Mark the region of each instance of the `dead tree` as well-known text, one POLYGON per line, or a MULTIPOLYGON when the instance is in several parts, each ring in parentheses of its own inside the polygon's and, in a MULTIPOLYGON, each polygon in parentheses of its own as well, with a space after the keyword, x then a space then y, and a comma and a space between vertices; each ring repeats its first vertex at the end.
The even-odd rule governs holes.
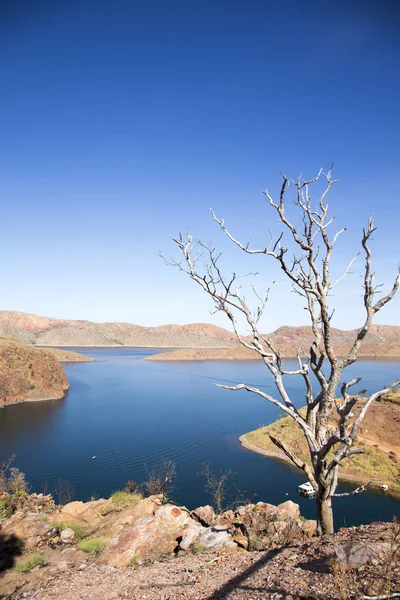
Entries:
MULTIPOLYGON (((173 239, 183 255, 183 259, 166 261, 183 271, 211 297, 217 310, 225 313, 229 319, 239 342, 245 347, 259 355, 275 382, 277 392, 273 395, 244 383, 233 386, 219 386, 231 390, 247 390, 269 401, 294 420, 301 429, 307 444, 310 461, 305 463, 294 453, 285 441, 271 436, 271 440, 290 460, 293 464, 304 472, 316 493, 318 528, 320 534, 333 533, 332 497, 345 495, 336 493, 339 465, 348 458, 364 451, 355 446, 356 433, 370 406, 373 402, 400 384, 400 380, 372 395, 365 401, 366 390, 352 392, 361 379, 357 378, 341 384, 345 369, 356 362, 360 347, 370 328, 373 318, 395 295, 400 285, 400 270, 389 293, 376 300, 380 286, 375 285, 369 243, 375 228, 372 216, 363 232, 360 253, 364 253, 365 263, 363 271, 363 323, 344 356, 337 356, 334 348, 331 322, 333 313, 328 303, 332 290, 348 275, 357 256, 353 258, 340 277, 331 282, 330 269, 331 257, 338 239, 345 228, 330 236, 327 230, 334 219, 328 217, 327 195, 336 180, 332 180, 332 170, 324 174, 322 168, 316 177, 308 181, 301 175, 296 181, 283 176, 279 199, 276 203, 268 191, 264 192, 269 205, 277 214, 284 229, 277 238, 269 237, 269 244, 263 248, 255 249, 235 238, 227 229, 224 222, 212 213, 212 217, 232 242, 248 255, 263 255, 277 262, 297 293, 303 299, 310 318, 313 338, 308 351, 298 349, 298 369, 286 370, 279 350, 268 337, 260 332, 259 322, 268 301, 269 289, 264 297, 256 293, 258 307, 252 311, 242 291, 235 273, 228 279, 222 274, 215 249, 199 241, 194 241, 189 233, 173 239), (306 411, 304 417, 295 406, 286 388, 285 381, 294 375, 303 379, 305 391, 306 411), (287 215, 287 194, 290 183, 294 186, 295 194, 294 204, 301 216, 301 226, 297 227, 287 215), (326 185, 315 206, 311 202, 309 191, 311 185, 325 177, 326 185), (239 331, 238 316, 244 317, 251 335, 243 337, 239 331), (288 235, 295 250, 293 258, 289 258, 288 249, 284 244, 284 234, 288 235)), ((355 494, 365 490, 365 484, 350 493, 355 494)))

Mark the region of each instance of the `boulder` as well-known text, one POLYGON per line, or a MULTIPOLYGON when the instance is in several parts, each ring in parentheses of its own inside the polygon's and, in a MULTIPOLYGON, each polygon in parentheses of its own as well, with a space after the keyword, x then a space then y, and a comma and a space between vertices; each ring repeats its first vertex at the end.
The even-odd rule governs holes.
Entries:
POLYGON ((336 546, 332 555, 328 557, 327 562, 330 567, 339 568, 344 571, 358 568, 375 560, 384 560, 386 557, 390 549, 390 543, 379 543, 372 545, 349 542, 345 544, 336 546))
POLYGON ((189 550, 189 548, 197 543, 200 537, 201 533, 204 529, 199 523, 195 523, 188 527, 185 531, 182 537, 180 544, 180 549, 185 551, 189 550))
POLYGON ((66 544, 74 542, 76 537, 74 532, 71 528, 67 528, 63 530, 62 530, 60 534, 60 539, 61 537, 62 542, 66 544))
POLYGON ((310 538, 316 536, 317 534, 317 521, 315 520, 307 520, 302 523, 301 528, 301 529, 303 536, 310 538))
POLYGON ((85 503, 81 502, 73 502, 66 505, 59 512, 52 514, 52 520, 54 523, 67 524, 73 522, 78 522, 84 525, 86 529, 96 531, 98 535, 103 535, 111 536, 118 533, 127 525, 131 525, 144 516, 152 516, 161 507, 161 495, 155 495, 140 500, 136 503, 116 511, 112 509, 112 501, 102 499, 95 501, 85 503))
POLYGON ((186 511, 168 503, 159 508, 153 516, 143 516, 132 525, 128 524, 123 527, 120 532, 113 537, 99 559, 98 563, 114 566, 128 566, 134 557, 142 559, 155 559, 174 552, 178 545, 178 539, 183 537, 187 529, 196 524, 186 511))
POLYGON ((271 547, 284 546, 302 538, 301 522, 293 520, 289 521, 276 521, 269 524, 265 533, 266 534, 263 540, 265 547, 271 547))
POLYGON ((237 531, 233 536, 233 541, 239 546, 247 550, 249 546, 249 542, 248 538, 239 531, 237 531))
POLYGON ((57 569, 62 572, 66 572, 69 570, 69 566, 66 560, 62 561, 57 564, 57 569))
POLYGON ((100 499, 99 500, 87 502, 86 503, 78 501, 66 504, 60 511, 54 513, 51 518, 54 523, 67 523, 76 521, 80 521, 90 525, 91 528, 96 528, 101 521, 101 509, 106 505, 110 504, 110 500, 100 499))
POLYGON ((107 535, 119 533, 125 525, 131 525, 144 516, 153 516, 160 507, 162 503, 162 495, 155 495, 141 500, 136 504, 123 510, 122 512, 107 516, 108 517, 102 519, 102 523, 105 527, 107 531, 107 535))
POLYGON ((228 529, 232 533, 235 529, 234 525, 239 522, 233 510, 228 510, 221 514, 216 516, 214 520, 211 524, 214 525, 220 525, 228 529))
POLYGON ((282 520, 291 520, 289 519, 295 520, 300 518, 300 509, 299 505, 289 500, 277 506, 277 517, 282 520))
POLYGON ((191 517, 203 525, 207 527, 211 526, 215 522, 216 516, 214 510, 211 505, 208 505, 197 508, 191 512, 191 517))
POLYGON ((198 544, 203 547, 209 549, 233 548, 237 547, 230 533, 224 527, 219 525, 215 525, 207 528, 203 528, 198 539, 198 544))
POLYGON ((235 523, 245 525, 246 528, 255 532, 261 532, 265 530, 268 523, 272 521, 276 518, 277 511, 277 507, 267 503, 260 502, 255 505, 251 504, 239 508, 236 514, 236 519, 235 523))

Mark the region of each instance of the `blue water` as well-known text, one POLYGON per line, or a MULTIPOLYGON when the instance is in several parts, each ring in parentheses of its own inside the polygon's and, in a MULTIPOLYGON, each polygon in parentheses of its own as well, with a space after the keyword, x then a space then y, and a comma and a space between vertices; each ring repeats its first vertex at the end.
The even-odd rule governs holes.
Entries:
MULTIPOLYGON (((270 502, 276 504, 291 499, 301 504, 302 515, 314 517, 314 502, 297 496, 297 486, 305 480, 304 476, 290 465, 244 450, 238 441, 240 434, 273 422, 279 414, 276 408, 257 396, 244 392, 230 392, 216 387, 214 382, 229 383, 244 382, 273 390, 273 382, 260 362, 197 362, 167 363, 144 361, 144 357, 158 351, 144 348, 80 349, 80 352, 96 358, 96 362, 64 365, 71 385, 64 400, 21 404, 0 410, 0 459, 5 458, 13 453, 17 455, 16 464, 25 473, 34 490, 54 490, 58 478, 66 479, 73 485, 76 499, 88 499, 93 495, 106 498, 130 479, 140 482, 146 478, 146 470, 166 459, 173 460, 178 466, 173 499, 191 508, 211 502, 204 488, 204 478, 198 474, 207 462, 217 474, 221 469, 231 469, 234 473, 228 481, 234 497, 239 489, 248 500, 270 502)), ((400 502, 380 492, 369 492, 357 497, 335 499, 336 525, 353 525, 379 520, 391 520, 395 514, 400 514, 400 502)), ((400 363, 385 361, 362 361, 349 370, 350 374, 363 376, 362 385, 372 392, 397 378, 400 370, 400 363)), ((288 388, 298 405, 302 404, 301 382, 292 377, 288 388)), ((340 488, 346 492, 352 487, 347 485, 340 488)))

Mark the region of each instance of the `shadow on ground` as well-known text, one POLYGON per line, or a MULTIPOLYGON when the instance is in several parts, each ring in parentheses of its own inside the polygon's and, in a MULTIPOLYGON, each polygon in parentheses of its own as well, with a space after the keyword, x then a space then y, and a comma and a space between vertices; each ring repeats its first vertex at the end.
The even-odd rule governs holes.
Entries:
POLYGON ((13 567, 15 563, 15 557, 21 555, 23 547, 23 541, 13 534, 5 535, 0 532, 0 574, 4 571, 13 567))

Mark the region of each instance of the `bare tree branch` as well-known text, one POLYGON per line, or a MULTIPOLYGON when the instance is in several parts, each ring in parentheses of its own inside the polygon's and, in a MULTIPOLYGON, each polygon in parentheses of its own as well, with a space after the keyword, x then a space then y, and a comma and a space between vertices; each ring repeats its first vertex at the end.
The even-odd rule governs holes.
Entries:
MULTIPOLYGON (((356 361, 362 343, 368 334, 374 315, 393 299, 400 286, 400 268, 389 292, 376 301, 381 285, 375 285, 370 244, 371 237, 376 230, 372 216, 362 234, 360 252, 352 258, 342 274, 332 282, 330 270, 332 254, 346 226, 330 236, 330 227, 334 220, 328 213, 327 197, 337 180, 332 179, 332 167, 326 172, 321 168, 315 177, 307 180, 301 174, 295 181, 283 174, 279 197, 276 202, 267 189, 264 194, 270 207, 277 215, 282 229, 275 238, 268 230, 266 247, 251 248, 250 242, 243 243, 227 229, 225 222, 211 211, 212 218, 231 242, 248 255, 261 255, 275 260, 295 291, 305 304, 310 320, 313 340, 307 353, 299 349, 297 358, 298 368, 290 370, 284 367, 280 350, 269 336, 263 335, 259 329, 261 319, 268 305, 270 286, 262 296, 251 285, 257 305, 252 308, 246 299, 239 281, 240 277, 235 271, 230 277, 224 276, 220 264, 220 256, 211 245, 194 241, 189 233, 173 238, 182 256, 182 260, 169 259, 165 262, 184 272, 210 296, 217 311, 226 313, 239 343, 260 357, 274 380, 277 392, 276 397, 246 383, 233 386, 219 385, 225 389, 236 391, 243 390, 254 393, 273 404, 296 422, 302 430, 308 449, 310 460, 308 464, 295 455, 284 441, 275 437, 271 439, 298 468, 302 469, 317 492, 319 531, 328 533, 333 531, 331 498, 343 496, 336 493, 339 466, 348 458, 364 450, 355 447, 356 434, 371 404, 393 388, 400 385, 400 380, 364 400, 367 390, 352 393, 352 389, 360 382, 360 377, 341 383, 345 369, 356 361), (331 291, 351 273, 351 268, 361 251, 365 257, 363 283, 364 290, 363 299, 364 323, 357 332, 348 350, 342 358, 336 355, 332 330, 334 311, 329 305, 331 291), (295 406, 286 387, 286 379, 293 376, 302 377, 306 410, 305 418, 295 406), (310 193, 311 186, 324 181, 325 186, 317 201, 312 201, 310 193), (246 337, 241 334, 238 319, 243 319, 250 332, 246 337), (299 225, 289 214, 290 205, 300 214, 299 225), (290 186, 294 193, 294 202, 288 205, 287 196, 290 186), (360 402, 364 402, 359 412, 355 410, 360 402), (289 252, 289 245, 295 248, 289 252)), ((365 485, 347 495, 354 495, 365 489, 365 485)))

